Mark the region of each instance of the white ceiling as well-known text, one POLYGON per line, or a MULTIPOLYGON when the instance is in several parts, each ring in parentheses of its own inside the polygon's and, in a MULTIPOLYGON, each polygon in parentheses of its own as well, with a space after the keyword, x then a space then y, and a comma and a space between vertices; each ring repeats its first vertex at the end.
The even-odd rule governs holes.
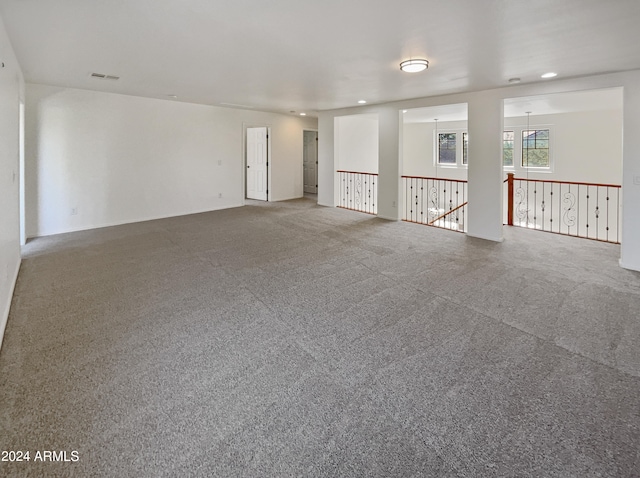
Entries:
MULTIPOLYGON (((614 110, 622 112, 623 104, 623 96, 621 87, 595 90, 544 95, 527 97, 509 98, 504 100, 504 116, 508 118, 513 117, 524 117, 528 111, 533 116, 592 111, 607 111, 614 110)), ((429 107, 417 108, 405 110, 403 117, 403 123, 418 123, 433 122, 436 118, 439 122, 450 121, 467 121, 467 103, 429 107)))
POLYGON ((505 86, 510 77, 520 77, 523 83, 541 81, 540 74, 556 70, 561 78, 640 68, 640 0, 321 0, 0 0, 0 12, 27 81, 55 85, 159 98, 177 94, 177 101, 216 105, 223 103, 273 111, 309 112, 355 105, 360 98, 375 103, 505 86), (399 71, 399 62, 412 56, 428 58, 431 67, 423 73, 410 74, 399 71), (91 72, 120 76, 118 81, 90 79, 91 72))

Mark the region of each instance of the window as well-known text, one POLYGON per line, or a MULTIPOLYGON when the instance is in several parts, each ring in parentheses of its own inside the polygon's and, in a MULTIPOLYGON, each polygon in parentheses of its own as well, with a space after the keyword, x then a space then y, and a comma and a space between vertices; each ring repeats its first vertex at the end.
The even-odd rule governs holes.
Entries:
POLYGON ((515 136, 513 131, 503 131, 503 165, 509 167, 513 167, 513 156, 515 136))
POLYGON ((456 133, 438 133, 438 163, 446 165, 457 165, 456 156, 456 133))
MULTIPOLYGON (((532 125, 528 126, 509 126, 503 132, 502 155, 503 167, 510 170, 533 169, 552 171, 552 161, 550 147, 550 137, 553 125, 532 125), (517 140, 521 135, 522 141, 517 140), (519 156, 522 161, 517 161, 519 156)), ((449 129, 451 130, 438 131, 435 156, 437 165, 454 168, 467 168, 469 159, 469 134, 467 130, 461 129, 449 129), (458 145, 459 139, 461 144, 459 149, 458 145)))
POLYGON ((468 163, 468 134, 467 132, 463 132, 463 157, 462 161, 463 165, 467 165, 468 163))
POLYGON ((549 129, 538 129, 534 130, 522 130, 522 167, 529 168, 549 168, 550 164, 549 157, 549 129))

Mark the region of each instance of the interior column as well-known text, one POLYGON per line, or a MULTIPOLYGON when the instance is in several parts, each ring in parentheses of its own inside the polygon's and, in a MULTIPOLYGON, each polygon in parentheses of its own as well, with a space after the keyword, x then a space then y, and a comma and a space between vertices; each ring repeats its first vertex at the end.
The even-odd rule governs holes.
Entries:
POLYGON ((484 239, 501 242, 503 238, 503 181, 502 154, 504 117, 503 98, 488 92, 482 92, 482 94, 473 94, 468 102, 468 152, 469 156, 468 167, 468 224, 467 235, 484 239))
POLYGON ((319 205, 333 207, 337 205, 335 182, 335 178, 336 174, 334 137, 334 115, 329 113, 320 113, 318 119, 318 167, 317 171, 318 189, 317 202, 319 205))
POLYGON ((636 81, 627 83, 624 88, 623 119, 623 171, 622 194, 622 229, 620 266, 633 270, 640 271, 640 147, 638 143, 638 132, 640 132, 640 84, 636 81))
POLYGON ((399 110, 395 107, 383 107, 378 112, 379 128, 378 203, 377 209, 379 217, 390 220, 401 220, 400 197, 401 193, 400 178, 402 167, 400 116, 399 110))

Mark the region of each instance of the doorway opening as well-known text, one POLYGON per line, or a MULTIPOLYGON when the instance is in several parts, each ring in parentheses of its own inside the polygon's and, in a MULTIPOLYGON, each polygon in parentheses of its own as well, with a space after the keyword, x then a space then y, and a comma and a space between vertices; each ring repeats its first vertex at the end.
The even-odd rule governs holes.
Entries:
POLYGON ((622 236, 623 126, 623 88, 616 87, 504 99, 503 167, 505 180, 503 193, 504 197, 503 224, 619 244, 622 236))
POLYGON ((269 192, 268 187, 269 149, 270 128, 266 127, 247 127, 246 132, 245 157, 246 163, 246 191, 245 195, 247 199, 267 201, 269 192))
POLYGON ((317 130, 303 130, 303 190, 305 195, 317 195, 318 189, 317 173, 318 159, 318 135, 317 130))

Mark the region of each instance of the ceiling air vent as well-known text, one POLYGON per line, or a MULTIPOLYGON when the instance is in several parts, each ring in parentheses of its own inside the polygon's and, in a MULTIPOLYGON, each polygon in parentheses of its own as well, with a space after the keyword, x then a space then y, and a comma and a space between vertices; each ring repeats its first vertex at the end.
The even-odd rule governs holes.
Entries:
POLYGON ((112 75, 108 75, 99 73, 91 73, 90 77, 94 78, 106 80, 118 80, 120 77, 112 75))

